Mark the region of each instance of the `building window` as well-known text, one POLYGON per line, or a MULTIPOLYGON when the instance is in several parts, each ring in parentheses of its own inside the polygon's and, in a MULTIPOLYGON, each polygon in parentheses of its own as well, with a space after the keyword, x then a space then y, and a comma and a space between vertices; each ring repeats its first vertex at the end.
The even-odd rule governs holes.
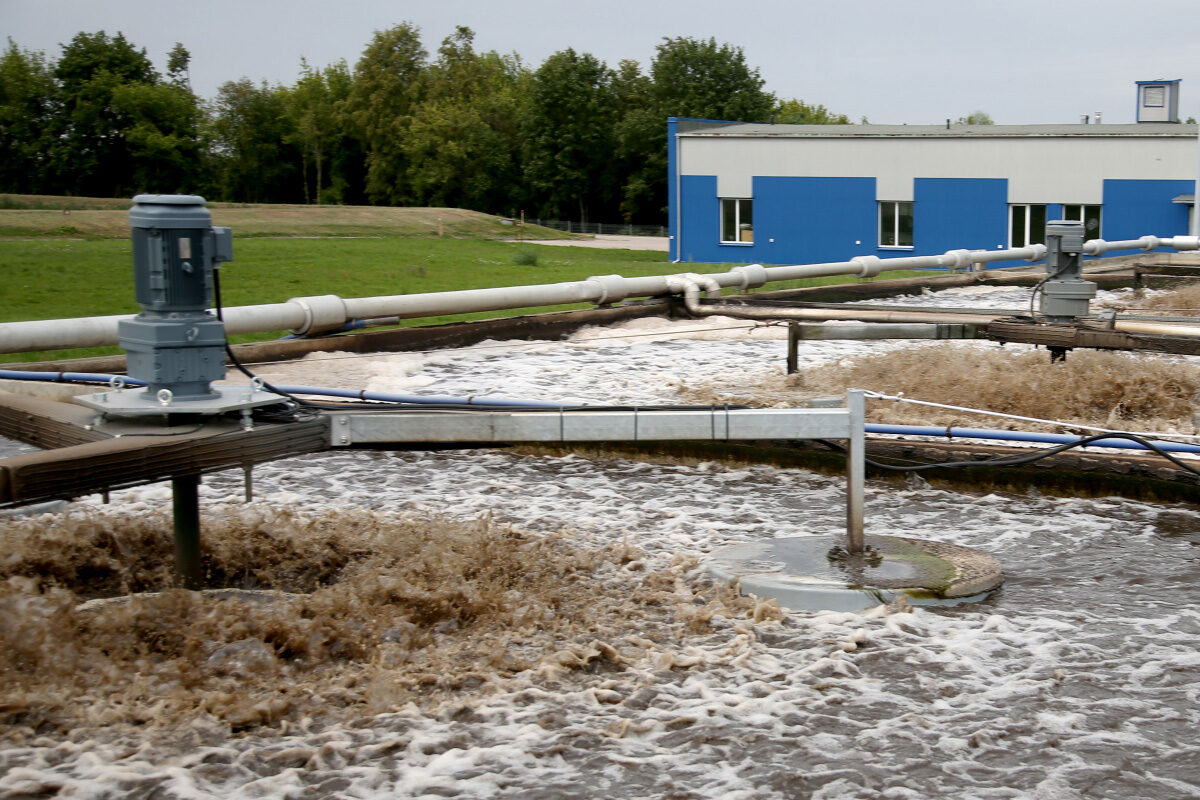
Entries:
POLYGON ((913 202, 899 201, 880 201, 879 206, 879 247, 902 247, 909 248, 913 246, 913 202))
POLYGON ((721 198, 721 243, 753 243, 754 239, 753 222, 753 200, 748 198, 721 198))
POLYGON ((1014 204, 1010 206, 1009 235, 1010 247, 1023 247, 1035 244, 1045 244, 1046 204, 1014 204))
POLYGON ((1094 205, 1063 204, 1063 219, 1080 221, 1084 223, 1084 231, 1085 239, 1099 238, 1101 234, 1101 205, 1094 205))

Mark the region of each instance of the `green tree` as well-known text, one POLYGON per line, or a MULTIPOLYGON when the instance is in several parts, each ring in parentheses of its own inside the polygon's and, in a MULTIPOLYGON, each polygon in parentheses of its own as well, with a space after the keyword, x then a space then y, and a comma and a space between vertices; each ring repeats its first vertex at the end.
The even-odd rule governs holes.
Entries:
POLYGON ((347 163, 346 150, 355 148, 350 141, 349 120, 347 109, 352 84, 348 67, 342 60, 321 70, 313 69, 302 59, 302 75, 289 93, 289 111, 293 127, 289 140, 297 145, 301 155, 301 168, 305 202, 344 202, 353 179, 344 172, 347 163))
POLYGON ((531 87, 530 109, 526 121, 526 174, 532 190, 537 193, 541 213, 587 221, 593 212, 611 204, 614 148, 613 128, 616 121, 616 106, 611 71, 592 55, 568 49, 551 55, 534 74, 531 87))
POLYGON ((505 57, 493 52, 478 54, 473 51, 473 31, 460 25, 441 45, 437 59, 429 67, 424 78, 423 100, 415 107, 404 149, 414 202, 425 205, 453 206, 485 211, 510 211, 519 196, 519 162, 521 125, 525 98, 523 91, 528 74, 517 57, 505 57))
POLYGON ((53 131, 58 110, 58 92, 52 69, 43 53, 22 50, 9 38, 7 48, 0 60, 0 150, 4 155, 0 160, 0 191, 20 193, 49 193, 59 191, 50 176, 50 152, 54 142, 53 131))
POLYGON ((289 112, 290 100, 288 90, 281 86, 255 85, 248 77, 237 81, 227 82, 220 87, 214 103, 211 127, 217 193, 221 199, 244 202, 297 202, 303 195, 299 165, 301 158, 296 146, 289 112))
POLYGON ((418 28, 406 22, 384 31, 377 31, 356 65, 349 103, 349 110, 364 148, 366 161, 366 193, 372 202, 380 204, 402 204, 409 196, 408 166, 404 153, 404 143, 408 134, 414 108, 420 100, 421 84, 427 53, 421 45, 418 28))
POLYGON ((112 95, 112 105, 124 122, 122 134, 130 160, 129 193, 192 193, 199 190, 203 169, 201 133, 201 111, 193 94, 183 87, 171 84, 134 83, 115 88, 112 95))
POLYGON ((144 50, 138 50, 119 33, 114 38, 101 31, 93 34, 81 32, 66 46, 53 71, 61 89, 62 111, 56 136, 54 160, 67 192, 105 196, 120 196, 133 192, 133 155, 124 134, 131 123, 126 111, 113 97, 120 88, 135 85, 156 85, 160 79, 144 50))
POLYGON ((994 121, 989 114, 981 110, 974 110, 970 115, 959 117, 954 124, 967 125, 993 125, 994 121))
POLYGON ((620 217, 627 222, 657 220, 665 199, 665 118, 659 109, 652 80, 643 74, 637 61, 623 60, 618 65, 612 83, 618 111, 618 118, 614 130, 620 198, 620 217), (661 165, 664 175, 654 172, 661 165))
POLYGON ((847 116, 843 114, 833 114, 822 104, 809 105, 798 99, 791 99, 778 102, 772 113, 772 117, 776 123, 785 124, 852 124, 847 116))
POLYGON ((666 119, 671 116, 754 122, 767 122, 775 103, 774 95, 763 90, 764 83, 757 70, 750 68, 741 49, 725 44, 718 45, 714 39, 702 40, 681 37, 664 39, 658 46, 651 67, 648 87, 633 64, 623 66, 617 81, 623 101, 621 119, 617 127, 621 161, 626 170, 622 178, 622 209, 627 219, 660 223, 665 220, 667 200, 667 162, 666 119))
POLYGON ((701 40, 684 37, 666 38, 658 46, 651 70, 656 97, 665 116, 669 116, 750 122, 767 122, 774 103, 774 95, 763 90, 764 82, 757 69, 749 68, 741 48, 716 43, 715 39, 701 40))
POLYGON ((191 92, 190 77, 189 71, 191 58, 190 53, 182 44, 177 42, 168 53, 167 72, 168 81, 174 85, 191 92))

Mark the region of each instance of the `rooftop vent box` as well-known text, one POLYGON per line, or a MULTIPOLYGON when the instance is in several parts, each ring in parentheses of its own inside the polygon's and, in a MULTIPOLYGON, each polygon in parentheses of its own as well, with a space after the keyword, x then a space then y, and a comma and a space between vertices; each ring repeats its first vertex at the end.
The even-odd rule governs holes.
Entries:
POLYGON ((1179 123, 1179 89, 1180 79, 1168 80, 1138 81, 1137 110, 1137 122, 1163 123, 1179 123))

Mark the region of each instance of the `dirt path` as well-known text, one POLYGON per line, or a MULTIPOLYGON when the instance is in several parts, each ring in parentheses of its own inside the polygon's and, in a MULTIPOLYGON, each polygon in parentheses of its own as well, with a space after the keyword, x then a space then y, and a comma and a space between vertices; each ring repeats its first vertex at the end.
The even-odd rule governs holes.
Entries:
POLYGON ((669 237, 659 237, 597 234, 591 239, 535 240, 520 240, 529 244, 560 246, 571 246, 610 249, 651 250, 666 252, 669 250, 669 237))

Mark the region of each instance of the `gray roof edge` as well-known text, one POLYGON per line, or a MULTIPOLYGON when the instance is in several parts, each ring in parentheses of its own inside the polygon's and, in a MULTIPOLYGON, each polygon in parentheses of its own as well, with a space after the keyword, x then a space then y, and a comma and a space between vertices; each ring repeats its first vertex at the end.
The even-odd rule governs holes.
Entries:
POLYGON ((1197 124, 1163 123, 1004 125, 973 126, 959 125, 894 125, 857 124, 845 125, 809 125, 738 123, 699 127, 678 134, 682 137, 800 138, 927 138, 1116 137, 1181 137, 1196 138, 1200 128, 1197 124))

